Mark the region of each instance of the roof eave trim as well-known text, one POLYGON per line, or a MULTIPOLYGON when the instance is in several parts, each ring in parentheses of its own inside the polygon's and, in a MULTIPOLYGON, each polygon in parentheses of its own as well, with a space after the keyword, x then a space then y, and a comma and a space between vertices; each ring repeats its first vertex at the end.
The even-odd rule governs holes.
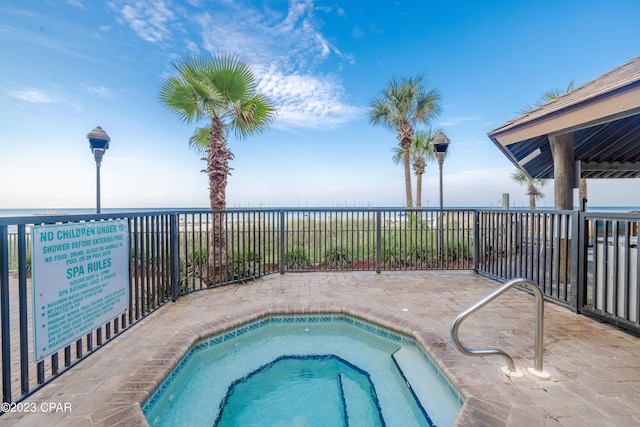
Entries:
MULTIPOLYGON (((513 125, 506 124, 493 130, 488 133, 489 137, 496 140, 502 135, 549 120, 588 106, 622 94, 626 92, 640 88, 640 79, 615 89, 592 97, 567 106, 557 110, 552 111, 544 115, 513 125)), ((627 115, 633 115, 632 111, 627 115)))

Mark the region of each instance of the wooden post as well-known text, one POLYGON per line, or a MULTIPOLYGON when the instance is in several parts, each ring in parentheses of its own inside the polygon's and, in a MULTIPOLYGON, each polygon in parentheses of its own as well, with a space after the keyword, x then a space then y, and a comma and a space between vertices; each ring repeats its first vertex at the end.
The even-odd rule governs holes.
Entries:
POLYGON ((554 206, 556 210, 573 210, 574 166, 574 152, 573 137, 572 133, 557 135, 549 135, 550 147, 552 152, 554 168, 554 206))
MULTIPOLYGON (((557 135, 549 135, 549 140, 553 158, 554 170, 554 208, 557 210, 573 210, 573 193, 575 178, 575 169, 573 135, 572 133, 557 135)), ((557 229, 558 235, 554 237, 554 245, 559 252, 559 265, 555 266, 559 271, 559 277, 560 281, 567 285, 570 277, 570 269, 568 273, 564 266, 571 266, 571 242, 566 240, 565 237, 570 238, 570 234, 565 232, 567 225, 561 220, 559 225, 563 225, 557 229)))

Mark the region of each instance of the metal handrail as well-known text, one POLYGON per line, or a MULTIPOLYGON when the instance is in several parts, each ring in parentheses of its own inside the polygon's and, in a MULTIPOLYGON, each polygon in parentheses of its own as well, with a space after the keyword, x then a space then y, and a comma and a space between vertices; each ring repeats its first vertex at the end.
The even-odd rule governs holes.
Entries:
POLYGON ((534 282, 524 278, 516 278, 507 282, 459 314, 453 322, 451 329, 451 338, 455 347, 462 353, 469 356, 474 356, 497 355, 503 357, 507 363, 507 367, 502 369, 506 376, 517 377, 522 375, 516 368, 512 357, 502 350, 497 348, 478 348, 474 349, 463 346, 459 340, 458 331, 461 324, 466 318, 514 286, 521 284, 527 285, 533 291, 536 301, 535 342, 534 368, 529 368, 529 372, 541 378, 549 378, 549 374, 543 371, 543 333, 544 301, 543 294, 534 282))

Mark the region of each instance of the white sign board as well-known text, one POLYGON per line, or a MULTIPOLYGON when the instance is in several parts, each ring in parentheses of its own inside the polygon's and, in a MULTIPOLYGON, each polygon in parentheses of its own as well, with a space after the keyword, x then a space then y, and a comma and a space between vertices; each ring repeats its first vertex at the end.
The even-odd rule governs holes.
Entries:
POLYGON ((127 220, 108 221, 54 225, 34 226, 32 230, 32 274, 34 326, 34 342, 35 360, 39 361, 74 342, 84 335, 124 313, 129 304, 129 238, 127 220))

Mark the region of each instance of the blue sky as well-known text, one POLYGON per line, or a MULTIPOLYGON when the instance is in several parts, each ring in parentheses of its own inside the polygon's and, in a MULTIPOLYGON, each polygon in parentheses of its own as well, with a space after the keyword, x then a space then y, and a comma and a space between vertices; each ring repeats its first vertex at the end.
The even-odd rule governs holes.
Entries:
MULTIPOLYGON (((640 54, 640 1, 590 1, 350 1, 117 0, 105 1, 71 0, 17 2, 0 0, 0 44, 3 52, 0 79, 0 208, 55 208, 95 206, 95 165, 85 135, 99 124, 112 137, 102 165, 102 207, 208 207, 208 192, 203 160, 187 146, 194 127, 183 124, 157 100, 161 83, 173 72, 172 64, 187 55, 203 55, 224 51, 242 56, 253 67, 261 89, 278 107, 277 119, 265 133, 239 141, 230 136, 229 145, 235 156, 227 190, 227 207, 328 206, 404 206, 403 169, 391 162, 391 149, 397 142, 394 132, 368 124, 367 106, 391 78, 425 73, 428 87, 441 91, 443 112, 432 122, 449 136, 452 144, 444 164, 444 203, 448 206, 499 206, 502 193, 510 193, 514 206, 528 205, 524 190, 508 177, 514 168, 487 138, 487 132, 503 124, 550 89, 563 88, 572 80, 579 86, 640 54)), ((589 205, 640 205, 627 195, 640 192, 639 180, 606 182, 589 180, 589 205)), ((423 207, 438 206, 438 164, 429 164, 424 180, 423 207)), ((553 190, 550 182, 540 205, 553 206, 553 190)))

